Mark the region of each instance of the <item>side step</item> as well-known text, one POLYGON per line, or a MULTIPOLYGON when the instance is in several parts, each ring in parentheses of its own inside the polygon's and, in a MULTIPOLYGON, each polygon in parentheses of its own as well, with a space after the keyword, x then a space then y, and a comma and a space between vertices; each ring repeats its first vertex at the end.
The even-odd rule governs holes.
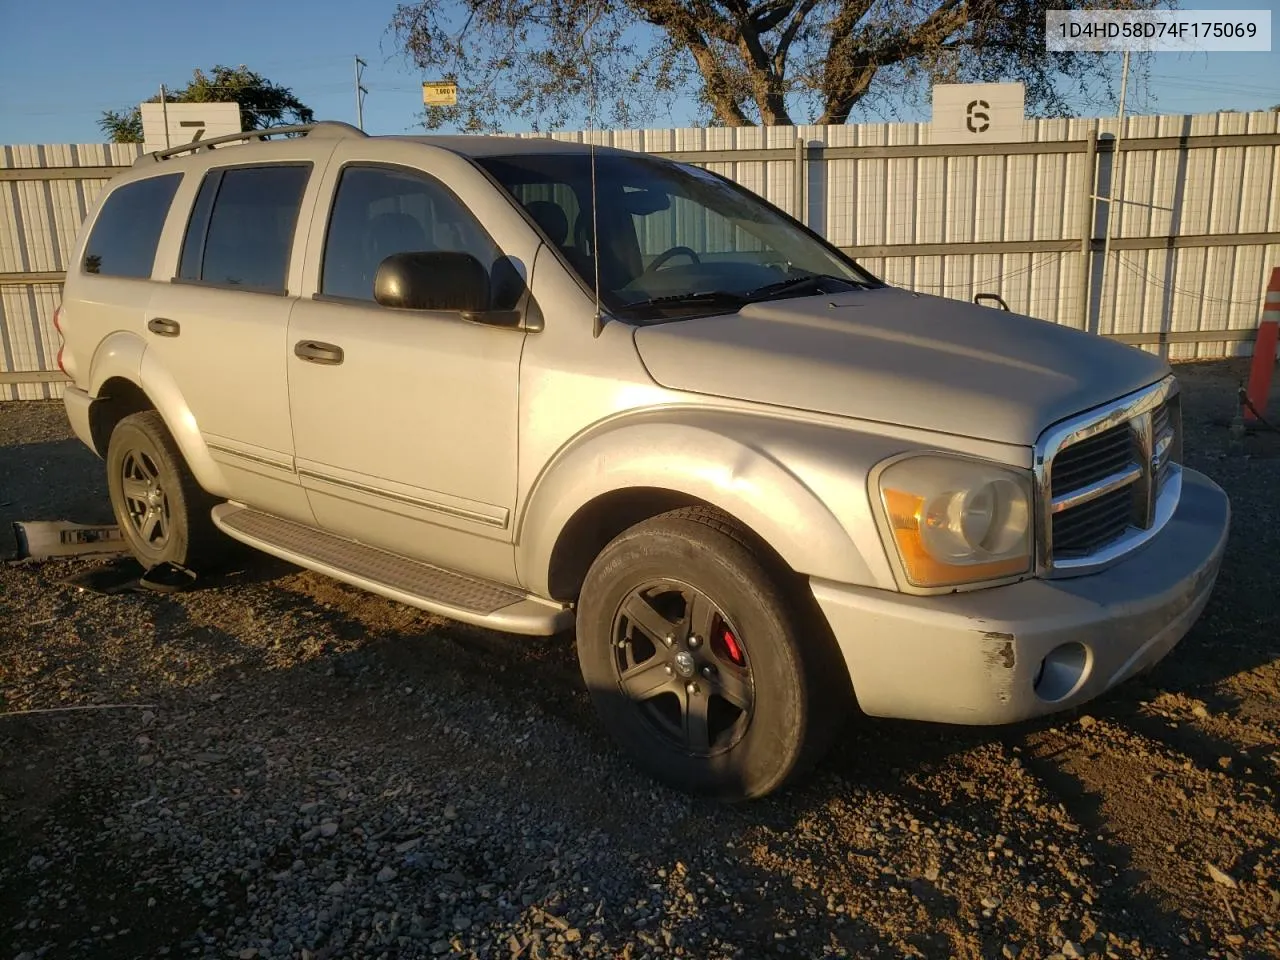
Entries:
POLYGON ((513 633, 547 636, 566 630, 573 622, 573 612, 568 607, 527 595, 508 586, 454 572, 236 504, 225 503, 213 508, 212 519, 217 527, 231 537, 274 556, 403 603, 467 623, 513 633))

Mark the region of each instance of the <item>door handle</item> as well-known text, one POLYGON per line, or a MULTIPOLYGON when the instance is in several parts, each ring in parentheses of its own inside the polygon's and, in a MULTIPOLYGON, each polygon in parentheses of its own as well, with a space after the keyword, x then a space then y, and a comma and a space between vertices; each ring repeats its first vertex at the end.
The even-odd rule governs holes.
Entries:
POLYGON ((301 359, 314 363, 330 365, 337 365, 343 363, 344 355, 342 348, 336 345, 322 342, 305 340, 295 343, 294 354, 301 359))
POLYGON ((158 336, 175 337, 180 334, 180 324, 173 320, 162 317, 154 317, 147 322, 147 329, 158 336))

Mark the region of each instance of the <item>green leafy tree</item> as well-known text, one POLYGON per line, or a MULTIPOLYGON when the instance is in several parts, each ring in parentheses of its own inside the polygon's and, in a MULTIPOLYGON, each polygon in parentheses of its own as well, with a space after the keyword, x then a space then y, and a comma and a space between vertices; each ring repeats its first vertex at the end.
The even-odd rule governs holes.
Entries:
POLYGON ((471 130, 496 129, 516 116, 540 127, 582 122, 594 97, 601 123, 629 125, 648 118, 663 101, 682 94, 699 99, 710 122, 730 126, 803 122, 845 124, 857 107, 901 103, 905 95, 919 95, 930 82, 1023 81, 1030 110, 1045 114, 1069 113, 1068 98, 1091 99, 1116 60, 1093 53, 1050 53, 1045 46, 1046 12, 1051 9, 1144 8, 1175 5, 1176 0, 865 0, 409 0, 398 5, 391 27, 407 57, 433 79, 453 80, 459 84, 459 105, 427 110, 428 128, 450 123, 471 130))
MULTIPOLYGON (((236 67, 218 65, 207 71, 196 69, 191 80, 185 86, 166 91, 169 102, 187 103, 236 102, 240 107, 242 130, 264 129, 289 124, 303 124, 315 121, 313 111, 299 100, 290 89, 270 81, 243 65, 236 67)), ((112 143, 134 143, 143 141, 141 111, 139 106, 120 111, 105 111, 98 123, 100 128, 112 143)), ((145 102, 159 102, 161 97, 157 93, 145 102)))
POLYGON ((99 126, 110 142, 115 143, 137 143, 144 142, 141 113, 139 108, 135 107, 131 110, 119 111, 104 111, 102 117, 98 122, 99 126))

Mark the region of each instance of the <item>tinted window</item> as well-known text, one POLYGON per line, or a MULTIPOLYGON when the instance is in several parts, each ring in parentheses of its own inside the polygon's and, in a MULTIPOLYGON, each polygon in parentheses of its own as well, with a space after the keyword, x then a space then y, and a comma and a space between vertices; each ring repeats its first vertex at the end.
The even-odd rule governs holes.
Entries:
POLYGON ((180 273, 183 278, 273 292, 285 291, 287 270, 302 196, 310 170, 309 166, 274 165, 265 167, 228 169, 209 173, 188 227, 180 273), (198 272, 194 264, 201 245, 197 234, 205 228, 199 203, 216 190, 208 218, 198 272))
POLYGON ((114 190, 107 199, 95 223, 86 246, 83 262, 83 272, 110 276, 147 278, 151 275, 159 238, 182 174, 171 174, 128 183, 114 190))
MULTIPOLYGON (((472 253, 490 272, 491 280, 503 256, 486 232, 453 194, 437 182, 419 174, 385 168, 349 167, 341 175, 329 224, 324 253, 321 291, 324 295, 372 301, 373 285, 379 264, 390 254, 433 250, 472 253)), ((506 267, 494 293, 495 306, 511 307, 518 296, 516 279, 506 267)))
POLYGON ((188 280, 200 280, 202 254, 207 236, 213 201, 217 194, 222 175, 220 171, 214 171, 205 176, 195 203, 189 220, 179 263, 179 277, 188 280))

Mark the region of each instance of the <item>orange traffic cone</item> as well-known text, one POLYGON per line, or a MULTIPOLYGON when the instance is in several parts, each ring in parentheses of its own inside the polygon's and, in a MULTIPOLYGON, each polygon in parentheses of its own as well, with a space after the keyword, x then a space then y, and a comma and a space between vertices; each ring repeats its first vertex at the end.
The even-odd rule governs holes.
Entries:
POLYGON ((1280 339, 1280 267, 1275 267, 1273 271, 1267 288, 1262 315, 1256 337, 1247 389, 1241 391, 1242 415, 1246 426, 1256 425, 1260 421, 1264 420, 1272 373, 1277 357, 1277 344, 1280 339))

